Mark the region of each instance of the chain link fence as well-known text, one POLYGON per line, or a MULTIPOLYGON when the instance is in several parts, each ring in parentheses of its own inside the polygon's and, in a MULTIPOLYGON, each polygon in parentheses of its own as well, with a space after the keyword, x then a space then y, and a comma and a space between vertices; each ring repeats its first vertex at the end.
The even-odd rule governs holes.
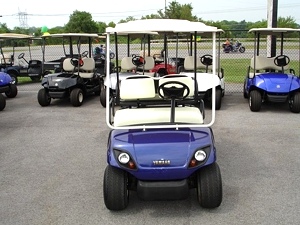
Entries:
MULTIPOLYGON (((250 65, 250 60, 254 54, 254 39, 248 37, 249 35, 246 30, 235 33, 237 37, 233 37, 233 31, 227 30, 219 40, 217 48, 217 56, 220 56, 220 64, 224 71, 226 89, 226 93, 238 93, 243 92, 243 86, 244 80, 250 65), (240 46, 236 46, 233 50, 227 53, 223 50, 222 45, 225 41, 228 34, 233 45, 240 44, 240 46), (244 51, 240 50, 243 46, 244 51)), ((29 51, 28 47, 19 47, 15 48, 15 64, 21 65, 27 67, 29 59, 43 60, 41 46, 33 44, 29 51), (19 53, 25 53, 23 58, 18 57, 19 53)), ((287 55, 291 58, 290 67, 298 74, 300 74, 299 57, 299 39, 293 39, 291 38, 284 41, 284 49, 283 54, 287 55)), ((169 43, 168 46, 167 57, 171 58, 176 57, 183 58, 189 55, 191 50, 190 43, 185 39, 183 38, 177 43, 176 39, 168 39, 169 43), (178 44, 178 52, 176 50, 178 44)), ((128 55, 134 54, 139 55, 143 46, 135 40, 130 45, 130 51, 127 50, 127 44, 120 44, 117 51, 113 42, 111 45, 111 51, 118 54, 119 59, 128 55)), ((46 61, 58 59, 64 56, 65 54, 61 45, 45 46, 45 59, 46 61)), ((197 42, 198 56, 208 54, 212 54, 211 39, 207 38, 197 37, 197 42)), ((40 88, 41 86, 40 82, 34 82, 28 77, 19 77, 19 82, 23 90, 27 90, 26 85, 29 84, 36 86, 36 88, 40 88)), ((158 52, 164 49, 163 39, 155 39, 151 41, 151 49, 157 50, 158 52)), ((264 55, 269 46, 265 43, 260 51, 260 54, 264 55)), ((88 51, 88 45, 82 45, 80 52, 88 51)), ((276 48, 276 55, 281 55, 279 43, 276 48)), ((93 49, 101 44, 106 44, 104 43, 93 43, 93 49)), ((9 51, 9 48, 3 51, 9 51)))

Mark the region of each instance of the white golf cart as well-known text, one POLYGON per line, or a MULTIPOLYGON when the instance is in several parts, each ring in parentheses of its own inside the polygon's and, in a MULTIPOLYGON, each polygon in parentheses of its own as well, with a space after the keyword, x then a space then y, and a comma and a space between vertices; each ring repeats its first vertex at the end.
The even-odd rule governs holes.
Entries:
MULTIPOLYGON (((179 68, 180 74, 184 74, 189 76, 193 76, 193 71, 197 71, 198 93, 203 100, 209 105, 211 106, 212 100, 212 89, 216 89, 215 109, 218 110, 221 108, 222 99, 225 94, 225 86, 224 71, 220 64, 220 35, 224 30, 219 29, 217 34, 218 36, 218 45, 217 54, 215 60, 211 54, 204 54, 196 58, 196 62, 195 59, 193 50, 193 46, 191 44, 190 47, 189 56, 185 57, 184 61, 184 65, 179 68), (212 61, 215 61, 216 69, 217 70, 213 71, 212 65, 212 61), (213 79, 213 83, 211 83, 211 79, 213 79)), ((200 37, 204 37, 211 34, 202 33, 200 37)), ((200 54, 200 50, 198 50, 198 54, 200 54)), ((190 39, 192 40, 193 35, 190 39)))

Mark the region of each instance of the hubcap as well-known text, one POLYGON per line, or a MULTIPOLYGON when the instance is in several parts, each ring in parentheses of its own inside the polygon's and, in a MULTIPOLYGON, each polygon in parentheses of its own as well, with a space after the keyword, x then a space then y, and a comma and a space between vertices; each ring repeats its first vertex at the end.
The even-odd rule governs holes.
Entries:
POLYGON ((80 103, 83 102, 83 93, 79 93, 78 98, 78 99, 80 103))

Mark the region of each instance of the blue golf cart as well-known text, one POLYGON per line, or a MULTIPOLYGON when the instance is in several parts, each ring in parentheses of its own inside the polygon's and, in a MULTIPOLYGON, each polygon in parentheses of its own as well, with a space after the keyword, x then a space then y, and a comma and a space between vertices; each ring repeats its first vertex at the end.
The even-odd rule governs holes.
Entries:
MULTIPOLYGON (((254 56, 252 57, 244 83, 243 93, 245 98, 249 99, 249 106, 251 111, 255 112, 260 111, 263 103, 265 102, 280 103, 284 103, 288 102, 289 108, 292 113, 300 113, 300 71, 295 71, 295 69, 291 68, 292 61, 299 63, 299 56, 295 57, 299 54, 299 47, 297 44, 298 54, 294 54, 294 50, 290 50, 289 45, 293 44, 293 42, 289 42, 284 39, 288 35, 299 33, 299 30, 288 28, 255 28, 248 31, 255 34, 254 47, 254 56), (268 56, 268 52, 264 53, 262 51, 264 42, 261 40, 268 40, 267 35, 275 36, 276 40, 280 40, 279 45, 280 47, 277 52, 276 56, 272 57, 268 56), (285 52, 283 51, 286 45, 285 52)), ((267 46, 265 50, 269 50, 267 46)))
MULTIPOLYGON (((107 154, 107 164, 103 179, 103 196, 105 206, 110 210, 123 210, 128 206, 130 193, 135 191, 141 200, 178 200, 187 198, 192 190, 196 190, 198 203, 205 208, 215 208, 221 205, 222 199, 222 182, 220 169, 216 160, 216 150, 213 131, 211 127, 215 119, 215 101, 216 89, 211 90, 213 98, 211 114, 204 117, 204 111, 203 100, 198 96, 196 69, 193 77, 182 74, 174 74, 156 77, 148 74, 134 74, 118 81, 116 91, 117 106, 111 100, 107 88, 106 101, 106 123, 111 130, 108 137, 107 154)), ((115 28, 107 28, 107 46, 109 50, 110 37, 120 32, 128 33, 157 32, 163 35, 167 33, 175 36, 181 33, 190 33, 195 35, 204 33, 210 33, 213 41, 211 54, 215 57, 216 35, 218 31, 216 27, 207 26, 203 23, 184 20, 166 19, 148 19, 132 21, 125 23, 117 24, 115 28)), ((194 42, 194 62, 197 62, 197 42, 194 42)), ((216 66, 213 61, 212 68, 216 72, 216 66)))
POLYGON ((0 72, 0 111, 1 111, 5 108, 6 104, 6 98, 4 97, 2 93, 5 93, 6 97, 11 98, 17 97, 16 96, 18 92, 16 84, 13 81, 9 74, 8 74, 4 72, 0 72))

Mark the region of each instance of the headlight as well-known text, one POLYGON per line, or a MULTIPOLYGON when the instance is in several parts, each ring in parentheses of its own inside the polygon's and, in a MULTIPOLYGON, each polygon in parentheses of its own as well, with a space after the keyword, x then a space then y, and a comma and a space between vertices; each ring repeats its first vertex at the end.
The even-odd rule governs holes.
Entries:
POLYGON ((207 155, 206 156, 206 152, 202 150, 199 150, 195 152, 194 156, 197 161, 201 162, 205 160, 207 155))
POLYGON ((121 164, 127 164, 130 160, 130 156, 126 153, 122 152, 124 153, 119 154, 118 159, 121 164))

